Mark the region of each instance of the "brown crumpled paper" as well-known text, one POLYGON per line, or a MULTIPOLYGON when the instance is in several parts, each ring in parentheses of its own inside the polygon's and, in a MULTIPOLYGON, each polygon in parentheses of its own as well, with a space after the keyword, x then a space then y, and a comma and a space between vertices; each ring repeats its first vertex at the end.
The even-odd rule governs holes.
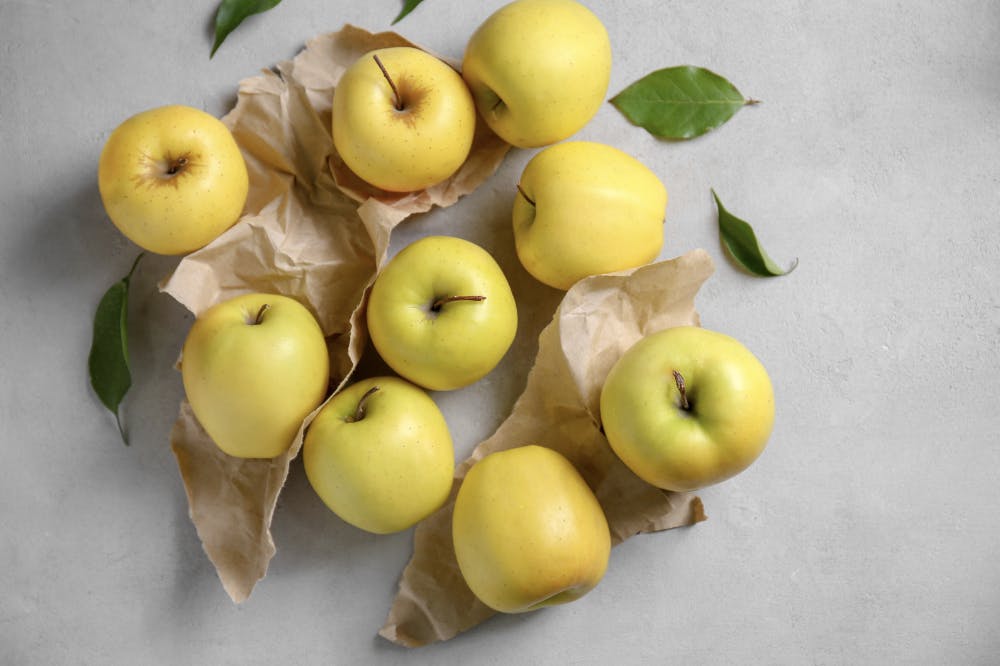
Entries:
POLYGON ((459 483, 474 463, 491 452, 528 444, 540 444, 560 451, 572 461, 598 497, 609 522, 614 545, 636 534, 689 525, 706 519, 700 498, 692 494, 661 491, 638 478, 614 455, 600 427, 599 398, 604 379, 617 359, 636 341, 653 332, 673 326, 699 324, 693 296, 713 271, 712 259, 701 249, 672 260, 655 263, 632 271, 583 279, 567 292, 551 323, 540 334, 538 351, 525 390, 495 434, 477 446, 472 455, 457 468, 451 496, 445 506, 416 526, 413 555, 403 572, 396 597, 380 634, 389 640, 412 648, 447 639, 484 621, 495 613, 476 599, 463 580, 456 561, 451 539, 451 515, 459 483))
MULTIPOLYGON (((452 178, 427 190, 400 195, 379 191, 363 183, 346 170, 333 148, 331 129, 332 90, 347 66, 367 51, 385 46, 411 44, 395 33, 372 34, 350 25, 312 40, 297 57, 240 84, 237 105, 225 118, 244 154, 250 175, 250 194, 242 220, 206 247, 185 257, 160 287, 197 315, 218 302, 243 293, 259 291, 293 296, 312 310, 327 337, 331 360, 331 384, 338 389, 355 369, 366 342, 362 306, 365 294, 386 257, 391 229, 410 215, 453 203, 493 175, 510 147, 486 129, 479 127, 469 159, 452 178)), ((270 460, 241 460, 222 453, 201 428, 185 400, 171 433, 171 443, 187 493, 190 514, 204 547, 230 597, 237 603, 246 600, 276 551, 269 528, 277 499, 313 414, 307 417, 288 453, 270 460)))

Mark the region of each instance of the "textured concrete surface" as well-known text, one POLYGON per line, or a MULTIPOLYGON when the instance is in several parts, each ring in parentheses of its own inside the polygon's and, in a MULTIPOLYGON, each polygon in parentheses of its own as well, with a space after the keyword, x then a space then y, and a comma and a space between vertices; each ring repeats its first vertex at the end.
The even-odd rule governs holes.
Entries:
MULTIPOLYGON (((703 246, 718 265, 697 302, 705 325, 741 338, 767 364, 776 385, 779 418, 768 451, 747 473, 702 493, 710 519, 694 528, 635 538, 614 551, 607 577, 593 593, 571 606, 493 620, 449 643, 411 652, 376 638, 411 546, 410 533, 375 538, 340 523, 316 498, 296 463, 273 522, 278 554, 251 599, 237 608, 227 598, 197 540, 167 438, 182 391, 173 363, 191 320, 184 309, 154 287, 177 260, 150 256, 135 278, 131 306, 134 386, 124 405, 133 445, 126 449, 86 381, 92 311, 105 287, 125 273, 137 251, 105 219, 96 188, 96 158, 110 131, 127 116, 151 106, 183 102, 222 116, 232 104, 238 80, 296 53, 307 38, 351 22, 372 30, 388 29, 399 1, 296 0, 249 21, 208 61, 214 2, 117 0, 95 3, 0 0, 0 447, 0 664, 398 663, 987 664, 998 661, 1000 428, 1000 4, 990 0, 831 3, 814 1, 742 2, 591 0, 608 27, 615 52, 611 94, 655 68, 686 63, 708 66, 763 102, 701 140, 667 144, 644 135, 607 104, 579 137, 612 143, 652 165, 671 191, 664 258, 703 246), (801 263, 788 277, 766 280, 743 275, 723 254, 714 225, 713 186, 733 212, 752 222, 773 258, 801 263)), ((517 264, 507 228, 511 187, 531 151, 515 151, 490 183, 455 207, 410 221, 393 246, 441 230, 477 240, 493 248, 520 293, 534 293, 515 347, 498 372, 468 391, 436 396, 449 419, 462 457, 500 422, 521 389, 538 333, 558 301, 558 294, 537 288, 517 264)), ((502 1, 427 0, 396 29, 439 53, 459 58, 474 27, 502 1)))

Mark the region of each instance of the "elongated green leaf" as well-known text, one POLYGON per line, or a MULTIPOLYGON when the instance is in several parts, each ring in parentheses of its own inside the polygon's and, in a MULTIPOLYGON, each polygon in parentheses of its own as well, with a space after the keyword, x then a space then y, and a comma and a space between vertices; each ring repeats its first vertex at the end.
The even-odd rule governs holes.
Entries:
POLYGON ((422 0, 404 0, 404 6, 400 12, 392 22, 393 25, 403 19, 419 5, 424 1, 422 0))
POLYGON ((211 58, 229 34, 248 17, 271 9, 278 5, 281 0, 222 0, 216 13, 215 26, 215 41, 209 58, 211 58))
POLYGON ((654 71, 630 85, 610 100, 631 122, 645 129, 655 136, 667 139, 688 139, 700 136, 724 124, 744 105, 759 103, 755 100, 747 100, 728 80, 709 70, 693 66, 679 66, 654 71))
POLYGON ((127 310, 129 282, 143 254, 139 254, 127 275, 109 288, 100 301, 95 314, 93 329, 93 338, 88 360, 90 379, 93 388, 103 404, 114 414, 124 443, 129 444, 120 417, 119 406, 131 385, 127 340, 127 310))
POLYGON ((767 254, 761 246, 750 224, 734 216, 725 209, 717 194, 712 190, 718 210, 718 219, 721 238, 725 246, 733 258, 748 271, 759 276, 780 276, 790 272, 799 264, 796 258, 786 270, 779 267, 767 254))

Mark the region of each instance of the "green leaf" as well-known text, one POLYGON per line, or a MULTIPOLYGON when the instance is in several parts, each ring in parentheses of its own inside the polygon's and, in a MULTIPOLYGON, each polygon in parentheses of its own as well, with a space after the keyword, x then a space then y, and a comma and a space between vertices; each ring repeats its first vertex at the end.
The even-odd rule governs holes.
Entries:
POLYGON ((216 13, 215 26, 215 41, 210 55, 211 59, 229 34, 247 18, 252 15, 264 12, 273 8, 279 4, 281 0, 222 0, 216 13))
POLYGON ((631 122, 645 129, 655 136, 666 139, 688 139, 700 136, 724 124, 744 105, 758 104, 758 100, 747 100, 728 80, 709 70, 693 66, 679 66, 654 71, 627 87, 609 101, 631 122))
POLYGON ((119 415, 119 406, 131 385, 127 343, 127 306, 129 282, 143 254, 139 253, 128 274, 110 287, 99 302, 95 315, 93 329, 93 338, 88 361, 91 385, 102 402, 114 415, 124 443, 129 444, 119 415))
POLYGON ((733 258, 748 271, 756 275, 765 277, 785 275, 793 270, 799 262, 796 258, 787 269, 782 269, 768 256, 761 246, 751 226, 746 222, 734 216, 725 209, 713 188, 712 193, 718 208, 718 219, 720 233, 723 243, 733 258))
POLYGON ((392 25, 394 25, 404 18, 424 0, 404 0, 404 5, 400 12, 392 22, 392 25))

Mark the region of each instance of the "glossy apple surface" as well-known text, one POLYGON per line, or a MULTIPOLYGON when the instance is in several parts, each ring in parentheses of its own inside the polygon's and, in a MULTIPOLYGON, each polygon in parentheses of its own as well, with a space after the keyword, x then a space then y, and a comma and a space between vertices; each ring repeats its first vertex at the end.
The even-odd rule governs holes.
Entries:
POLYGON ((517 308, 508 282, 502 270, 490 254, 476 244, 455 237, 429 236, 410 244, 393 257, 378 276, 371 291, 367 308, 367 320, 372 343, 389 366, 402 376, 429 390, 450 390, 462 387, 481 379, 499 363, 513 342, 517 326, 517 308))
POLYGON ((424 189, 447 179, 462 165, 469 153, 474 136, 476 116, 472 97, 460 75, 443 61, 419 49, 408 47, 392 47, 373 51, 361 57, 343 74, 334 91, 332 125, 334 143, 338 153, 350 169, 363 180, 384 190, 402 192, 424 189))
POLYGON ((125 236, 147 251, 166 255, 185 254, 203 247, 235 223, 241 215, 247 198, 249 183, 245 161, 229 129, 217 118, 200 110, 184 106, 174 105, 147 110, 126 120, 113 131, 105 144, 99 160, 98 177, 100 195, 109 218, 125 236))
POLYGON ((440 507, 450 495, 454 470, 454 457, 452 440, 443 415, 425 391, 398 377, 375 377, 356 382, 331 398, 311 423, 303 444, 303 462, 310 484, 326 505, 346 522, 373 533, 384 534, 407 529, 440 507))
POLYGON ((491 15, 471 36, 464 55, 462 73, 473 95, 479 113, 492 130, 507 142, 519 147, 539 147, 560 141, 579 131, 596 113, 604 101, 609 84, 612 55, 607 31, 596 15, 583 5, 573 0, 515 0, 491 15))
POLYGON ((663 225, 667 200, 667 189, 653 172, 632 156, 608 145, 591 142, 564 142, 540 151, 527 164, 521 176, 512 214, 516 250, 522 266, 538 280, 550 286, 565 290, 584 277, 638 267, 656 259, 663 245, 663 225))
POLYGON ((329 357, 323 333, 313 315, 297 301, 281 295, 256 293, 236 297, 213 306, 198 317, 189 332, 184 344, 181 364, 184 389, 196 417, 209 436, 228 455, 243 458, 271 458, 288 451, 305 417, 322 402, 328 388, 329 374, 329 357))
POLYGON ((764 366, 744 345, 727 335, 697 327, 676 327, 657 332, 640 340, 619 359, 608 375, 601 394, 600 409, 604 430, 613 450, 631 470, 648 483, 667 490, 687 491, 718 483, 741 472, 754 462, 764 449, 772 430, 775 413, 773 387, 764 366))
POLYGON ((452 527, 454 547, 461 572, 471 590, 483 603, 500 612, 517 613, 574 601, 595 587, 606 571, 611 546, 609 528, 603 511, 592 491, 569 460, 551 448, 529 445, 490 454, 476 463, 464 478, 455 501, 452 527))

